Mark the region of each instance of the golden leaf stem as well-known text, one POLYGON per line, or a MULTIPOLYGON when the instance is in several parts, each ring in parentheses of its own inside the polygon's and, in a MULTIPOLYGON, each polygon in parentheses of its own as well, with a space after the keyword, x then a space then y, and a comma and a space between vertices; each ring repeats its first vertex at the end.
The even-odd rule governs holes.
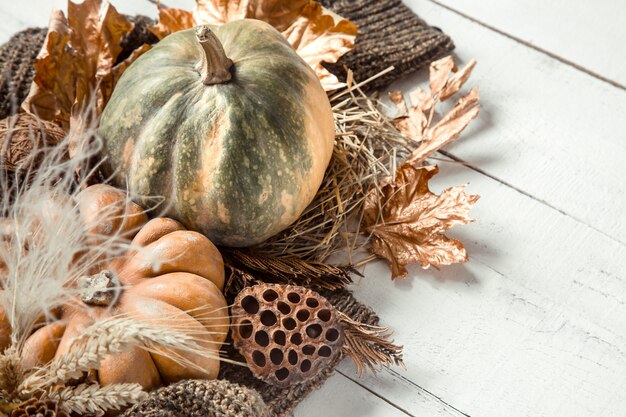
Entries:
POLYGON ((206 85, 210 85, 228 82, 232 76, 230 69, 233 64, 232 60, 228 58, 220 41, 210 28, 206 25, 201 25, 196 30, 196 35, 200 45, 204 52, 202 59, 198 66, 202 81, 206 85))

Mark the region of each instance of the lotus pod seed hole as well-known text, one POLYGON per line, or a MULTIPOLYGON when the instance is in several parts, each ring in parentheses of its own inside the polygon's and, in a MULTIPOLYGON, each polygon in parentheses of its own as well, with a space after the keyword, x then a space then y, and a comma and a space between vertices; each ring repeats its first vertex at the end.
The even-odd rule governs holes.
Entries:
POLYGON ((278 309, 281 313, 286 315, 290 313, 291 312, 291 308, 287 303, 280 301, 277 303, 277 307, 278 309))
POLYGON ((274 332, 273 336, 274 342, 280 345, 284 346, 286 343, 286 334, 282 330, 278 330, 274 332))
POLYGON ((259 303, 256 298, 250 295, 245 297, 241 300, 241 305, 244 310, 249 314, 256 314, 259 310, 259 303))
POLYGON ((296 333, 291 336, 290 340, 294 345, 298 346, 302 343, 303 339, 301 334, 300 333, 296 333))
POLYGON ((278 298, 278 294, 276 291, 269 289, 270 290, 266 290, 263 294, 263 297, 266 301, 271 302, 272 302, 278 298))
POLYGON ((299 310, 296 315, 296 316, 299 321, 304 322, 309 319, 310 315, 309 311, 305 310, 299 310))
POLYGON ((319 301, 313 298, 307 298, 306 303, 307 306, 311 308, 315 308, 319 306, 319 301))
POLYGON ((272 326, 277 323, 277 318, 275 314, 271 311, 270 310, 266 310, 262 312, 261 311, 260 319, 262 324, 266 326, 272 326))
POLYGON ((260 330, 256 332, 255 336, 255 340, 257 344, 263 347, 267 347, 269 344, 269 338, 268 334, 264 331, 260 330))
POLYGON ((311 361, 309 360, 305 360, 301 363, 300 367, 301 371, 306 373, 307 372, 311 369, 311 361))
POLYGON ((326 332, 326 339, 331 342, 332 342, 336 341, 339 337, 339 331, 333 327, 326 332))
POLYGON ((270 359, 272 363, 276 365, 280 365, 282 363, 284 356, 283 352, 279 349, 275 348, 270 351, 270 359))
POLYGON ((254 351, 252 355, 253 363, 259 367, 264 367, 266 364, 266 359, 263 353, 257 350, 258 351, 254 351))
POLYGON ((323 321, 326 322, 330 321, 332 315, 329 309, 321 309, 317 314, 318 318, 323 321))
POLYGON ((296 304, 300 302, 301 298, 297 293, 294 293, 292 292, 287 295, 287 298, 291 303, 296 304))
POLYGON ((252 335, 253 329, 252 323, 248 320, 244 320, 239 327, 239 333, 242 338, 246 339, 250 337, 252 335))
POLYGON ((288 378, 289 374, 289 370, 285 368, 281 368, 275 372, 276 377, 279 381, 283 381, 288 378))
POLYGON ((323 357, 330 357, 332 353, 332 352, 329 346, 324 345, 318 350, 318 354, 323 357))
POLYGON ((298 355, 296 351, 292 349, 292 350, 289 351, 288 356, 288 361, 290 364, 295 366, 298 362, 298 355))
POLYGON ((294 330, 297 325, 296 321, 292 318, 287 318, 283 320, 283 327, 287 329, 288 330, 294 330))
POLYGON ((315 352, 315 347, 312 345, 306 345, 302 348, 302 352, 306 355, 310 356, 314 354, 315 352))
POLYGON ((320 336, 323 330, 320 324, 313 324, 308 326, 307 325, 306 332, 309 337, 314 339, 320 336))

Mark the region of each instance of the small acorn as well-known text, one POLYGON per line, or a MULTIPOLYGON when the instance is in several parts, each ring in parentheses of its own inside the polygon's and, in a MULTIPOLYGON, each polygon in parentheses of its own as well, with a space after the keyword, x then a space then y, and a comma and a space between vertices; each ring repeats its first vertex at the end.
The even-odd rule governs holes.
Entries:
POLYGON ((234 345, 245 358, 251 370, 256 377, 270 384, 280 387, 285 387, 308 380, 334 361, 340 355, 343 343, 343 331, 334 307, 323 297, 317 293, 304 287, 270 284, 262 284, 243 289, 236 298, 232 308, 234 345))

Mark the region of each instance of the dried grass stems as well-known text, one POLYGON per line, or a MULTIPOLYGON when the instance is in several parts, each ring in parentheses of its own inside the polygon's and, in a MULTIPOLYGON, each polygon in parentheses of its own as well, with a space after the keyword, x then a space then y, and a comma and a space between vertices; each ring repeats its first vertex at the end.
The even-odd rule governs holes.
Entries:
POLYGON ((248 251, 229 249, 223 249, 222 252, 229 277, 225 286, 225 293, 235 294, 245 287, 257 284, 262 282, 304 286, 312 288, 334 290, 342 288, 352 282, 351 273, 360 274, 348 266, 337 266, 315 261, 305 261, 296 257, 278 257, 261 255, 248 251))
POLYGON ((294 224, 277 236, 254 248, 255 253, 273 257, 297 257, 303 260, 323 262, 340 250, 347 250, 349 263, 355 263, 353 256, 367 245, 367 236, 358 233, 364 204, 370 190, 378 190, 381 179, 394 175, 398 159, 406 158, 419 145, 402 135, 393 125, 390 119, 381 113, 378 101, 361 91, 362 86, 385 73, 385 71, 361 83, 355 85, 350 72, 346 89, 330 96, 335 120, 336 134, 334 152, 322 184, 314 200, 294 224))
POLYGON ((358 322, 352 319, 343 313, 338 312, 339 319, 342 324, 345 336, 344 346, 342 352, 350 357, 355 362, 359 376, 368 368, 374 374, 382 366, 389 366, 394 364, 398 366, 404 366, 403 359, 403 346, 398 345, 389 340, 392 334, 388 327, 374 326, 358 322))

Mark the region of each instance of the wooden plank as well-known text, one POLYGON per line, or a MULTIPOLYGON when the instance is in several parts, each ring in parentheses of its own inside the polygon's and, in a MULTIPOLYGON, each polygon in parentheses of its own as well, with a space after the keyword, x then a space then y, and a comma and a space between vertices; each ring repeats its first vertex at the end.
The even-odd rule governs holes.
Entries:
MULTIPOLYGON (((449 33, 457 44, 456 54, 462 63, 474 57, 479 61, 470 82, 480 87, 483 112, 458 142, 447 149, 454 155, 478 167, 489 175, 549 205, 621 242, 626 244, 626 222, 622 221, 622 214, 626 212, 626 164, 626 118, 622 116, 626 105, 626 92, 601 81, 477 24, 427 0, 410 0, 409 5, 430 23, 449 33)), ((419 73, 396 84, 399 88, 411 88, 424 75, 419 73)), ((622 66, 626 65, 626 59, 623 55, 622 66)))
MULTIPOLYGON (((414 399, 427 391, 466 415, 486 417, 507 416, 620 416, 626 413, 626 261, 626 247, 565 215, 496 181, 460 165, 444 164, 433 188, 437 189, 470 181, 470 191, 484 195, 472 214, 480 220, 452 234, 466 242, 471 258, 469 264, 445 267, 442 271, 411 269, 411 279, 391 283, 386 266, 380 262, 366 267, 366 277, 355 284, 355 296, 370 306, 396 331, 396 340, 405 346, 407 369, 382 372, 378 378, 366 376, 359 382, 413 415, 425 415, 414 399)), ((347 375, 355 375, 353 366, 345 362, 340 369, 347 375)))
POLYGON ((562 0, 545 1, 537 0, 508 1, 488 0, 460 1, 456 0, 433 0, 439 3, 520 40, 548 52, 622 86, 626 86, 626 65, 624 61, 625 55, 623 43, 626 39, 626 9, 622 0, 602 0, 591 2, 581 2, 562 0))
MULTIPOLYGON (((401 417, 411 416, 354 383, 343 375, 337 373, 319 388, 304 399, 294 412, 294 417, 310 417, 314 416, 335 417, 360 416, 401 417)), ((429 416, 440 416, 437 414, 429 414, 429 416)), ((445 413, 442 417, 448 417, 445 413)))

